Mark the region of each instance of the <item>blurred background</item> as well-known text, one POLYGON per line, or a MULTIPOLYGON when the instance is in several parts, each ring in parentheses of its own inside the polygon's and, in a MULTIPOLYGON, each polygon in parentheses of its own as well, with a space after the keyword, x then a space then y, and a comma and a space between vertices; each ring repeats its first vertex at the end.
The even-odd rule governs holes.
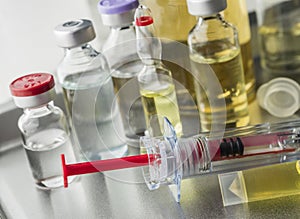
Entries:
MULTIPOLYGON (((1 60, 0 69, 2 76, 0 82, 0 104, 9 101, 11 97, 9 92, 8 85, 12 80, 21 75, 32 72, 47 72, 54 73, 57 66, 63 56, 63 50, 56 45, 53 33, 54 27, 66 20, 83 18, 92 19, 98 37, 90 43, 98 50, 101 50, 101 45, 106 38, 108 33, 108 27, 102 25, 101 18, 97 10, 97 6, 98 0, 65 0, 61 1, 57 0, 47 1, 32 0, 24 1, 10 1, 0 0, 0 20, 2 21, 0 25, 0 39, 1 43, 0 60, 1 60)), ((255 1, 247 0, 248 10, 253 11, 255 7, 255 1)))

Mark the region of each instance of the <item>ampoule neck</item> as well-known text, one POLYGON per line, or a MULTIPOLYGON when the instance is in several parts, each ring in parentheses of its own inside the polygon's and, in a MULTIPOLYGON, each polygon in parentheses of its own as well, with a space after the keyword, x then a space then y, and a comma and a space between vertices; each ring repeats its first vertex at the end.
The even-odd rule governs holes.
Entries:
POLYGON ((52 112, 55 107, 53 101, 51 101, 47 103, 39 106, 27 108, 24 108, 23 111, 25 115, 34 116, 43 116, 48 114, 52 112))

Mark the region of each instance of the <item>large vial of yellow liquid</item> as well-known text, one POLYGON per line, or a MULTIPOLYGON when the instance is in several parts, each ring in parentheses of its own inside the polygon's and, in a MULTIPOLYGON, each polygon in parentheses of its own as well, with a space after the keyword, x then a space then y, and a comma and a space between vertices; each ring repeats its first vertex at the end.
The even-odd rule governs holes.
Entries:
POLYGON ((256 201, 276 198, 280 197, 293 195, 300 194, 300 161, 296 161, 294 162, 290 162, 272 165, 270 166, 255 168, 231 173, 223 174, 219 175, 219 179, 223 198, 224 205, 226 206, 234 204, 244 203, 256 201))
POLYGON ((195 80, 195 88, 200 116, 201 126, 202 131, 207 131, 212 130, 214 123, 220 127, 224 124, 226 128, 245 126, 250 122, 248 110, 248 104, 240 48, 238 41, 238 33, 232 25, 226 22, 219 12, 226 8, 226 0, 219 1, 209 1, 200 3, 191 1, 189 5, 189 11, 196 16, 199 16, 197 23, 190 33, 188 39, 189 50, 192 70, 195 80), (215 106, 213 102, 218 102, 215 106), (203 9, 201 3, 206 10, 203 9))
POLYGON ((241 50, 242 63, 243 65, 245 82, 245 86, 249 103, 255 99, 255 86, 256 82, 253 63, 251 43, 251 34, 249 20, 248 12, 246 4, 246 0, 227 0, 227 8, 223 12, 225 20, 234 25, 237 29, 239 34, 238 37, 241 50))

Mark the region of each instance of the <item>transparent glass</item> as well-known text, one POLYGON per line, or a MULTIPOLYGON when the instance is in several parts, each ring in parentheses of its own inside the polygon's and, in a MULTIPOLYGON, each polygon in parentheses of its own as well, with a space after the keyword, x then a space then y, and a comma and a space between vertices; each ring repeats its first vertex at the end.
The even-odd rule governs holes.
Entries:
MULTIPOLYGON (((63 178, 60 163, 60 154, 68 154, 68 160, 75 162, 75 157, 70 138, 69 126, 61 109, 55 106, 50 102, 48 104, 34 108, 28 108, 24 109, 24 112, 19 119, 18 126, 21 132, 23 143, 33 176, 37 187, 43 189, 50 189, 63 186, 63 178)), ((73 181, 74 177, 68 179, 69 183, 73 181)))
POLYGON ((178 139, 172 126, 167 119, 165 119, 163 137, 152 137, 146 136, 141 139, 141 143, 147 150, 148 155, 152 160, 149 159, 149 166, 143 168, 145 180, 150 190, 156 189, 162 184, 175 184, 177 187, 175 197, 179 202, 180 196, 180 183, 183 178, 210 173, 222 173, 268 165, 284 162, 291 162, 299 159, 300 155, 299 151, 300 147, 300 121, 295 121, 272 124, 267 123, 255 126, 248 126, 211 133, 205 133, 189 138, 180 138, 178 139))
POLYGON ((300 38, 300 4, 299 0, 256 0, 259 30, 258 30, 260 46, 261 65, 263 69, 263 83, 268 81, 276 77, 288 77, 295 80, 300 84, 300 46, 299 42, 300 38))
POLYGON ((225 121, 227 128, 234 127, 238 127, 248 125, 249 119, 248 107, 242 62, 238 40, 238 34, 235 28, 230 24, 226 22, 220 14, 216 14, 209 16, 199 17, 197 23, 191 31, 188 38, 189 51, 193 74, 195 79, 195 88, 200 116, 201 126, 202 131, 208 131, 212 129, 213 121, 220 124, 225 121), (225 100, 226 107, 213 106, 209 103, 216 100, 225 100), (221 89, 218 92, 211 84, 214 77, 216 78, 215 81, 221 89), (218 116, 215 118, 211 115, 214 113, 218 116), (218 93, 212 95, 213 91, 218 93))
POLYGON ((152 134, 159 135, 163 129, 163 117, 168 117, 174 126, 177 134, 180 136, 182 135, 182 125, 180 117, 176 93, 171 71, 166 68, 161 61, 162 49, 160 39, 155 37, 155 31, 151 14, 149 9, 144 6, 140 6, 136 11, 135 15, 135 19, 140 21, 147 20, 151 22, 144 26, 137 26, 137 52, 144 65, 143 69, 139 72, 138 77, 139 86, 145 115, 147 128, 152 131, 152 134))
POLYGON ((127 141, 131 146, 139 146, 139 137, 143 135, 146 128, 145 122, 145 118, 138 86, 137 75, 144 66, 138 56, 136 46, 136 37, 135 28, 132 24, 128 26, 112 27, 111 26, 109 35, 103 46, 103 53, 107 59, 111 69, 112 69, 112 78, 114 87, 114 91, 117 97, 118 104, 120 111, 124 128, 127 141))
POLYGON ((63 88, 64 98, 70 121, 75 139, 78 142, 82 152, 82 159, 94 160, 95 159, 104 159, 110 157, 119 157, 124 155, 127 151, 127 146, 125 140, 125 136, 119 110, 115 101, 115 97, 113 89, 113 85, 107 62, 104 56, 95 51, 90 45, 87 44, 72 48, 65 49, 65 54, 64 58, 58 67, 57 72, 59 81, 63 88))
POLYGON ((189 32, 196 23, 196 18, 188 13, 187 5, 186 1, 178 0, 142 0, 141 3, 147 6, 151 11, 154 19, 157 35, 161 39, 164 50, 162 61, 167 68, 171 70, 173 79, 175 80, 175 86, 180 112, 183 115, 198 114, 197 107, 193 76, 186 68, 190 65, 189 60, 189 54, 187 44, 187 40, 189 32), (187 46, 186 47, 182 47, 180 51, 176 51, 177 41, 187 46), (163 57, 172 57, 173 61, 172 62, 163 57))
POLYGON ((248 101, 249 103, 255 100, 255 85, 256 81, 253 67, 253 61, 251 43, 251 33, 250 29, 249 18, 246 2, 246 0, 227 0, 227 8, 223 12, 224 19, 235 26, 238 31, 238 36, 241 52, 242 61, 244 72, 245 84, 247 93, 248 101))

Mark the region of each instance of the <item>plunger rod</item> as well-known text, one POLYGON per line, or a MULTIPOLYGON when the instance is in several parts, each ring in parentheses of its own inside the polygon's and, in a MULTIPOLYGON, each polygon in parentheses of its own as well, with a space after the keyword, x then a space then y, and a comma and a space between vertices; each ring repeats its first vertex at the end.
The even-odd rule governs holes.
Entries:
POLYGON ((64 183, 64 187, 67 188, 68 186, 68 179, 67 181, 68 176, 78 175, 99 172, 121 169, 136 167, 145 166, 149 164, 154 158, 153 154, 149 157, 147 154, 142 155, 130 156, 126 157, 95 161, 87 162, 72 164, 66 164, 65 158, 64 154, 61 154, 61 158, 63 173, 64 183))

